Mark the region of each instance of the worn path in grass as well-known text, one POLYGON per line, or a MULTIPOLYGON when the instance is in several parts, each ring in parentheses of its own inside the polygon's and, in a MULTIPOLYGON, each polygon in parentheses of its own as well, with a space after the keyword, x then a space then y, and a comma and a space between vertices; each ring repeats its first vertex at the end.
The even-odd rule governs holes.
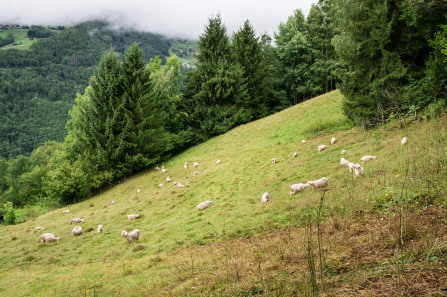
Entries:
MULTIPOLYGON (((330 183, 326 197, 326 213, 336 216, 348 216, 353 206, 375 207, 378 203, 384 208, 390 201, 383 198, 398 193, 402 175, 402 165, 407 152, 398 144, 403 135, 429 137, 431 133, 421 133, 413 125, 403 129, 392 128, 366 132, 350 126, 341 113, 341 94, 336 91, 305 102, 263 119, 241 126, 190 149, 164 163, 167 173, 151 170, 86 201, 70 206, 71 214, 64 214, 58 209, 19 225, 0 227, 0 274, 0 295, 19 291, 21 296, 38 296, 61 295, 90 294, 130 296, 147 295, 171 284, 183 283, 187 289, 191 282, 182 282, 191 278, 198 281, 193 286, 207 285, 206 270, 213 263, 202 266, 198 262, 194 271, 194 250, 200 246, 230 242, 236 237, 267 234, 300 223, 307 208, 318 203, 322 191, 309 191, 290 197, 289 185, 328 176, 330 183), (363 155, 378 155, 377 159, 365 165, 366 177, 355 181, 347 169, 339 164, 341 149, 347 149, 346 159, 358 163, 363 155), (120 234, 123 229, 130 231, 136 228, 141 230, 140 240, 128 245, 120 234), (71 219, 75 217, 83 218, 84 235, 77 237, 71 235, 71 219), (61 237, 60 242, 49 244, 40 243, 40 233, 49 232, 61 237), (197 211, 196 204, 206 200, 214 201, 210 208, 202 212, 197 211), (181 189, 166 181, 167 175, 186 186, 181 189), (264 192, 270 192, 271 201, 266 204, 259 203, 264 192), (140 219, 128 221, 126 214, 139 213, 140 219), (98 223, 104 226, 104 234, 95 234, 98 223), (325 143, 329 149, 319 153, 316 147, 325 143), (190 266, 178 265, 190 257, 190 266), (331 136, 338 140, 334 145, 330 145, 331 136), (270 160, 275 157, 280 161, 273 165, 270 160), (182 167, 185 162, 190 162, 187 171, 182 167), (195 170, 192 166, 194 161, 201 165, 195 170), (36 226, 45 227, 43 231, 34 230, 36 226), (291 157, 296 150, 298 157, 291 157), (194 171, 201 171, 194 177, 194 171)), ((183 296, 192 292, 184 288, 174 292, 183 296)), ((432 145, 434 150, 445 143, 445 135, 439 144, 432 145)), ((417 186, 409 191, 417 192, 417 186)))

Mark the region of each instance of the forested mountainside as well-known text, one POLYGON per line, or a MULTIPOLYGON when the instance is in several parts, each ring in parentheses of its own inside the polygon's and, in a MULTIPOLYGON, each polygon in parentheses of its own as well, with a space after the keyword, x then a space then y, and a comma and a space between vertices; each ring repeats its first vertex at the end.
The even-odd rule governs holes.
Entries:
POLYGON ((105 22, 87 22, 64 30, 47 38, 40 39, 27 50, 20 50, 14 49, 0 50, 0 157, 11 158, 21 155, 28 155, 36 148, 49 140, 62 141, 66 133, 65 125, 68 119, 68 112, 75 102, 76 93, 83 93, 103 54, 111 49, 121 54, 134 42, 137 41, 145 59, 148 60, 158 55, 164 62, 169 54, 169 42, 158 35, 145 32, 118 31, 110 29, 105 22))

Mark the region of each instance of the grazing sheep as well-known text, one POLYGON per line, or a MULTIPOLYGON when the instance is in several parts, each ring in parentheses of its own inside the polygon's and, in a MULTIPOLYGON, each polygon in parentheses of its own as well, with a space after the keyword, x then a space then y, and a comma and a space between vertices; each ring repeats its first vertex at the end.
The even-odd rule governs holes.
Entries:
POLYGON ((84 222, 84 220, 79 218, 73 218, 71 224, 74 224, 84 222))
POLYGON ((221 160, 220 159, 216 161, 217 164, 221 164, 221 160))
POLYGON ((133 220, 137 218, 139 218, 139 214, 129 214, 131 215, 127 215, 129 220, 133 220))
POLYGON ((325 145, 319 145, 318 148, 318 152, 320 152, 326 149, 328 147, 325 145))
POLYGON ((342 150, 341 153, 342 154, 346 154, 348 152, 346 150, 342 150))
POLYGON ((294 152, 293 157, 297 157, 297 152, 294 152))
POLYGON ((166 169, 163 168, 161 171, 162 173, 166 173, 166 169))
POLYGON ((270 160, 273 162, 271 163, 275 164, 279 161, 275 158, 274 158, 270 160))
POLYGON ((405 145, 407 142, 408 138, 407 137, 403 137, 401 141, 401 145, 405 145))
POLYGON ((68 210, 63 210, 63 213, 66 214, 70 213, 70 210, 66 209, 68 210))
POLYGON ((342 157, 340 160, 340 165, 346 165, 350 162, 348 161, 342 157))
POLYGON ((42 241, 42 242, 46 243, 51 242, 55 242, 59 240, 60 239, 59 237, 55 237, 55 235, 51 233, 46 233, 41 235, 42 241))
POLYGON ((198 175, 200 172, 199 171, 195 171, 194 174, 194 176, 198 175))
POLYGON ((159 187, 163 187, 164 185, 163 184, 159 184, 159 187))
POLYGON ((159 170, 161 169, 157 166, 157 167, 154 169, 158 171, 159 170))
POLYGON ((83 234, 82 233, 82 228, 79 226, 75 226, 73 230, 72 229, 72 234, 75 236, 83 234))
POLYGON ((295 195, 296 193, 304 191, 305 189, 310 187, 311 185, 307 183, 305 184, 300 183, 298 184, 294 184, 290 186, 289 185, 290 191, 290 196, 295 195))
POLYGON ((187 169, 188 162, 185 162, 184 167, 183 165, 184 169, 187 169))
POLYGON ((177 187, 181 188, 185 186, 184 185, 180 183, 177 183, 177 187))
POLYGON ((121 236, 125 237, 128 243, 132 242, 139 239, 140 231, 139 229, 136 229, 129 233, 125 230, 122 231, 121 236))
POLYGON ((361 158, 362 165, 363 164, 364 164, 369 161, 376 158, 376 156, 365 156, 361 158))
POLYGON ((115 200, 112 200, 111 204, 112 206, 115 202, 115 200))
POLYGON ((207 208, 211 205, 212 201, 206 200, 208 201, 205 201, 197 205, 197 209, 199 210, 203 210, 207 208))
POLYGON ((98 225, 97 229, 97 233, 99 233, 103 232, 103 225, 98 225))
POLYGON ((270 193, 266 192, 262 195, 261 199, 261 203, 265 203, 269 201, 269 194, 270 193))
POLYGON ((197 168, 200 164, 198 162, 194 162, 194 165, 193 163, 194 168, 197 168))
POLYGON ((361 168, 361 165, 357 163, 356 165, 355 163, 354 172, 354 178, 360 177, 360 176, 364 175, 364 170, 362 166, 361 168))
POLYGON ((345 165, 347 165, 349 169, 349 172, 352 172, 354 170, 355 164, 351 162, 349 162, 345 165))
POLYGON ((172 181, 170 177, 168 176, 166 180, 168 181, 166 182, 171 182, 172 181))
POLYGON ((173 182, 173 185, 178 185, 178 182, 173 182))
POLYGON ((300 142, 305 143, 308 141, 303 140, 300 142))
POLYGON ((308 181, 307 183, 311 185, 313 189, 316 189, 324 187, 328 185, 328 178, 324 177, 320 179, 315 181, 308 181))
POLYGON ((44 229, 44 227, 37 227, 34 229, 39 230, 44 229))
POLYGON ((335 144, 336 140, 335 137, 332 137, 331 140, 331 144, 335 144))

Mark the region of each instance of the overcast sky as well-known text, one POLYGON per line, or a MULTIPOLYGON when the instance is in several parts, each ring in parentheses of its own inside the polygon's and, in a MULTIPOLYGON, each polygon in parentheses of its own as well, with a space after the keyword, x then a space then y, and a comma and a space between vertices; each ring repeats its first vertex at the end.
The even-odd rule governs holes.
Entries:
POLYGON ((278 33, 278 25, 287 21, 287 17, 293 14, 294 9, 301 9, 306 16, 312 4, 318 0, 304 0, 300 1, 284 0, 261 0, 257 1, 235 0, 161 0, 155 1, 149 0, 33 0, 0 0, 0 24, 16 23, 26 25, 36 24, 43 25, 71 25, 81 22, 94 19, 105 19, 118 26, 133 28, 144 31, 148 31, 174 37, 183 37, 195 39, 204 32, 204 28, 210 17, 219 13, 230 35, 241 27, 247 18, 256 31, 257 36, 267 31, 271 36, 273 31, 278 33))

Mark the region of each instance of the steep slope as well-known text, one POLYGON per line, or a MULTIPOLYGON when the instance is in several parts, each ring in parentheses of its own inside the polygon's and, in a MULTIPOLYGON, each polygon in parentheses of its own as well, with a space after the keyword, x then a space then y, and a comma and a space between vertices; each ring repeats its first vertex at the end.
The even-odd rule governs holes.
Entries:
MULTIPOLYGON (((347 252, 332 248, 330 241, 346 243, 346 238, 339 236, 361 221, 354 216, 370 215, 373 222, 377 213, 388 213, 394 218, 394 205, 401 207, 404 198, 408 209, 419 203, 429 207, 434 204, 445 207, 446 171, 446 154, 441 148, 446 146, 446 119, 409 125, 401 130, 392 124, 374 131, 364 131, 350 126, 341 113, 341 94, 335 91, 308 101, 258 121, 241 126, 190 149, 164 163, 167 173, 151 170, 86 201, 69 207, 71 214, 64 214, 58 209, 20 225, 0 227, 0 257, 1 265, 0 294, 7 296, 19 291, 21 296, 47 296, 90 294, 130 296, 201 295, 215 294, 232 296, 267 295, 275 291, 291 296, 310 292, 311 278, 306 276, 305 229, 306 217, 317 210, 323 191, 317 190, 289 196, 289 185, 328 176, 330 181, 323 210, 324 222, 325 253, 331 259, 351 259, 347 252), (357 163, 363 155, 377 155, 377 159, 365 164, 365 177, 355 179, 345 166, 339 165, 341 149, 348 150, 345 158, 357 163), (120 234, 123 229, 130 231, 137 228, 141 230, 140 240, 129 245, 120 234), (77 237, 71 235, 73 217, 83 218, 84 235, 77 237), (40 234, 50 232, 62 238, 56 243, 40 244, 40 234), (194 207, 204 200, 213 200, 212 206, 201 213, 194 207), (181 189, 166 181, 167 175, 186 186, 181 189), (270 192, 271 201, 266 204, 259 203, 264 192, 270 192), (400 139, 407 135, 410 140, 408 146, 400 147, 400 139), (126 214, 139 213, 140 219, 128 221, 126 214), (104 226, 105 234, 95 234, 98 223, 104 226), (329 148, 322 152, 316 151, 319 144, 326 144, 329 148), (424 178, 430 179, 430 187, 425 187, 424 178), (337 143, 330 145, 330 137, 336 137, 337 143), (276 165, 269 160, 274 157, 280 160, 276 165), (201 164, 196 170, 192 166, 193 161, 201 164), (190 163, 187 171, 182 167, 185 162, 190 163), (45 230, 34 230, 41 225, 45 230), (296 150, 298 157, 291 157, 296 150), (201 171, 194 177, 194 171, 201 171)), ((446 233, 439 234, 445 248, 446 233)), ((428 246, 434 244, 429 237, 425 237, 428 246)), ((344 271, 334 272, 336 265, 331 263, 333 275, 344 271)))

